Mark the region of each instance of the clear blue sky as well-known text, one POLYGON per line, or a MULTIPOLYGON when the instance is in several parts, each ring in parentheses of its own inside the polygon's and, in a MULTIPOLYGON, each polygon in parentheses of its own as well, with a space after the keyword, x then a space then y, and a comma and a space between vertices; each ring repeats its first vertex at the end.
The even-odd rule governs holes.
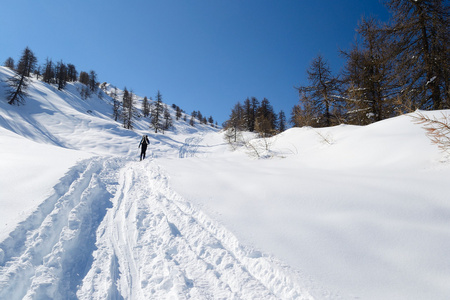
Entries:
POLYGON ((0 3, 0 61, 1 65, 10 56, 17 61, 26 45, 34 52, 40 65, 49 57, 55 62, 61 60, 75 65, 78 71, 96 70, 99 80, 109 82, 121 88, 133 89, 136 94, 154 98, 159 89, 166 104, 176 104, 189 113, 193 110, 199 110, 206 116, 211 115, 220 124, 227 119, 233 105, 237 102, 253 96, 261 100, 265 97, 270 101, 276 112, 282 109, 289 117, 292 107, 299 101, 295 87, 306 83, 306 72, 313 58, 320 53, 328 60, 335 73, 341 69, 343 62, 338 49, 348 49, 355 36, 355 29, 362 15, 372 15, 386 21, 389 13, 379 0, 192 0, 91 0, 65 1, 47 0, 13 0, 0 3))

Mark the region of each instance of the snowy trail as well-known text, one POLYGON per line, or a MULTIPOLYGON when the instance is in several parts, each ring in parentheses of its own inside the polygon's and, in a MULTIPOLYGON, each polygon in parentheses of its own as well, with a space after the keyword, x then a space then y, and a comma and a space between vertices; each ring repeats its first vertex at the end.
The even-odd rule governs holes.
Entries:
POLYGON ((91 260, 91 254, 95 247, 95 232, 110 204, 109 200, 110 196, 97 174, 102 167, 101 160, 93 159, 74 168, 55 188, 55 193, 41 205, 37 211, 19 226, 11 236, 0 245, 3 250, 2 266, 0 270, 0 299, 31 299, 72 297, 74 290, 86 273, 85 269, 91 260))
POLYGON ((0 245, 3 250, 0 268, 0 299, 166 299, 312 299, 300 275, 272 258, 242 245, 228 230, 188 203, 169 186, 169 182, 163 171, 155 162, 148 160, 137 162, 116 158, 105 159, 97 158, 87 161, 74 168, 55 188, 55 193, 44 202, 36 213, 23 223, 10 238, 0 245))

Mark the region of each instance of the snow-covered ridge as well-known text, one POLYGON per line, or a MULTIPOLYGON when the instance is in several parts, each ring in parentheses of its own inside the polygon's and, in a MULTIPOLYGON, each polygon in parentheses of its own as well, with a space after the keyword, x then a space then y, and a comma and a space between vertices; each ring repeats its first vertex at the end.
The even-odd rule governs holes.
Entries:
MULTIPOLYGON (((113 111, 111 98, 100 89, 84 101, 80 93, 83 87, 80 82, 68 83, 65 89, 60 91, 54 86, 32 78, 27 92, 30 96, 26 98, 26 104, 22 106, 11 106, 4 101, 0 101, 0 126, 28 139, 61 147, 85 151, 95 154, 120 155, 127 155, 131 154, 130 144, 135 142, 143 133, 151 134, 149 119, 142 117, 142 113, 138 113, 138 117, 133 120, 134 131, 123 129, 120 122, 115 122, 112 118, 113 111)), ((208 125, 201 124, 197 121, 194 127, 181 120, 176 120, 174 110, 168 105, 174 124, 172 133, 192 134, 200 132, 216 132, 217 130, 208 125)), ((13 75, 12 71, 4 67, 0 67, 0 92, 3 96, 7 87, 6 83, 7 78, 13 75)), ((135 105, 137 112, 141 109, 143 97, 135 96, 135 105)), ((158 142, 171 144, 170 140, 154 135, 158 142)), ((122 90, 118 89, 118 98, 121 99, 122 90)), ((111 86, 107 84, 107 90, 111 91, 111 86)))

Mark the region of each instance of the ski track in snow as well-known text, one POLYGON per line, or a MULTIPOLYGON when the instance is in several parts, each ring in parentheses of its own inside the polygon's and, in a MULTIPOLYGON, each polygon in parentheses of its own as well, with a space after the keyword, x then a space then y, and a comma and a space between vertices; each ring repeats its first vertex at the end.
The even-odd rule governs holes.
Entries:
POLYGON ((194 136, 195 137, 186 138, 185 143, 180 147, 179 154, 179 158, 194 157, 197 153, 198 148, 201 141, 202 141, 202 137, 198 137, 194 136))
MULTIPOLYGON (((312 299, 308 282, 300 274, 270 257, 240 244, 236 237, 221 225, 187 202, 169 186, 168 179, 161 168, 151 160, 140 162, 131 161, 125 158, 93 158, 77 165, 55 186, 53 194, 0 245, 0 299, 190 299, 312 299)), ((193 155, 199 140, 186 141, 187 148, 180 150, 180 156, 193 155)))

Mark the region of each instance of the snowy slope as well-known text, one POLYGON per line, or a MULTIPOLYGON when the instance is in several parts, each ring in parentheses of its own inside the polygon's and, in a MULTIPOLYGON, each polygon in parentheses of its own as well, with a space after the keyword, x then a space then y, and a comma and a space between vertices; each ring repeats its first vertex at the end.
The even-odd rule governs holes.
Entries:
MULTIPOLYGON (((197 125, 193 128, 181 120, 175 122, 176 128, 164 135, 151 133, 146 118, 137 119, 134 131, 126 130, 111 119, 111 99, 105 95, 85 100, 79 98, 80 84, 69 84, 63 92, 33 79, 25 106, 13 107, 0 100, 0 299, 167 299, 447 299, 450 295, 450 262, 447 257, 450 249, 450 204, 448 200, 450 167, 444 155, 431 145, 420 126, 413 124, 407 115, 364 127, 344 126, 320 129, 302 128, 291 129, 270 140, 272 159, 255 159, 244 149, 233 151, 224 143, 223 134, 209 126, 197 125), (142 134, 149 134, 151 142, 147 160, 138 162, 138 143, 142 134)), ((0 67, 1 81, 13 73, 0 67)), ((6 85, 0 82, 0 95, 6 85)))
POLYGON ((419 126, 413 124, 407 115, 365 127, 343 126, 322 129, 294 128, 274 138, 272 151, 286 158, 266 160, 247 160, 228 155, 189 158, 182 161, 166 158, 162 163, 171 175, 171 185, 185 197, 231 228, 241 240, 274 255, 307 274, 345 299, 356 297, 364 299, 446 299, 450 294, 450 268, 448 256, 450 241, 449 165, 439 161, 445 157, 428 140, 419 126), (331 145, 323 141, 322 135, 334 140, 331 145))

